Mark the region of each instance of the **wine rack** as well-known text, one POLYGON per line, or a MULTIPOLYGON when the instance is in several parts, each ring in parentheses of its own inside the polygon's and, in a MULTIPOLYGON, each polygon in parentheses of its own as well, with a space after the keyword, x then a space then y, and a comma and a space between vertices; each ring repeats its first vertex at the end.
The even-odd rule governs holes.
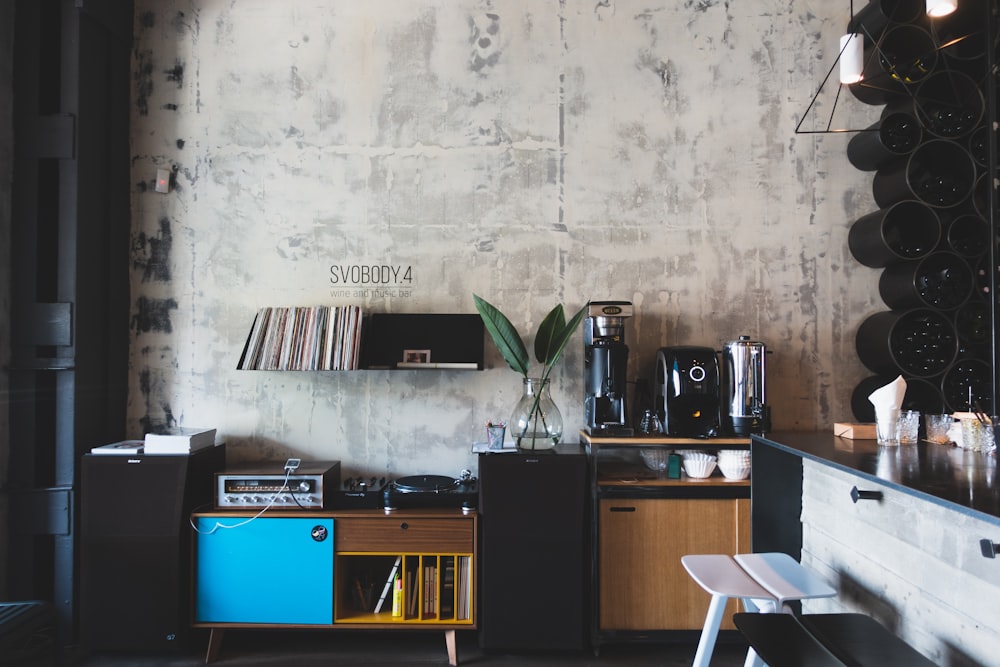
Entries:
POLYGON ((995 57, 986 26, 995 24, 995 4, 984 0, 964 0, 951 16, 931 19, 922 11, 923 2, 872 0, 854 16, 851 30, 865 34, 865 79, 850 86, 853 96, 863 103, 885 107, 878 122, 850 139, 846 156, 856 169, 873 172, 872 189, 875 210, 855 220, 849 232, 849 248, 855 259, 866 266, 881 269, 879 293, 888 310, 869 315, 857 329, 856 347, 860 360, 873 375, 862 380, 853 391, 852 408, 859 421, 874 421, 873 408, 866 398, 871 391, 902 374, 909 384, 903 407, 928 413, 988 409, 993 405, 994 363, 991 334, 995 276, 990 274, 990 246, 997 238, 992 217, 990 171, 990 142, 996 142, 992 121, 997 112, 988 68, 995 57))

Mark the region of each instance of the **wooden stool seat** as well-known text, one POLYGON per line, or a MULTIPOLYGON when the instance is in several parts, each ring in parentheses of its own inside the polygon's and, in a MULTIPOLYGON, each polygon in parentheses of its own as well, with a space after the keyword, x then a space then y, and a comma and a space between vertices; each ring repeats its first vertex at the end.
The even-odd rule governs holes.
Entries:
POLYGON ((852 613, 812 614, 806 615, 737 613, 733 621, 758 655, 771 667, 931 667, 935 664, 873 619, 863 614, 852 613))

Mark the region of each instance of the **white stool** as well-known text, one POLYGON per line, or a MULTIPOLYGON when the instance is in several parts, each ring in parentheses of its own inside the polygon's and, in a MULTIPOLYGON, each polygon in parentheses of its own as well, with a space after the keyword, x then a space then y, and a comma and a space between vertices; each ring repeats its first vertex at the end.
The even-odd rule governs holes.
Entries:
MULTIPOLYGON (((692 667, 709 667, 726 604, 729 598, 740 598, 748 612, 786 612, 786 603, 790 601, 834 596, 837 592, 824 581, 785 553, 762 553, 758 554, 739 554, 734 557, 719 554, 687 555, 682 557, 682 564, 693 579, 712 596, 692 667)), ((744 667, 759 666, 763 664, 750 647, 744 667)))

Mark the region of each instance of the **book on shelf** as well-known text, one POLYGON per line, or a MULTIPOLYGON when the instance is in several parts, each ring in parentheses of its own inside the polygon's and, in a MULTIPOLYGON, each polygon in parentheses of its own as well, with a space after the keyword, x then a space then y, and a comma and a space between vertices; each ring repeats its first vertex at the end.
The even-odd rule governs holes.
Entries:
POLYGON ((99 446, 91 449, 89 453, 101 455, 134 455, 143 454, 144 444, 144 440, 125 440, 118 442, 99 446))
POLYGON ((394 585, 401 562, 401 557, 397 556, 386 581, 378 601, 374 609, 374 613, 379 613, 384 605, 387 598, 394 585))
POLYGON ((407 617, 416 617, 418 614, 418 595, 419 587, 416 581, 416 573, 412 570, 407 571, 407 617))
POLYGON ((144 454, 189 454, 215 445, 216 428, 208 428, 179 427, 158 432, 151 432, 146 434, 144 440, 144 454))
POLYGON ((456 599, 457 605, 456 620, 469 620, 470 617, 472 601, 471 596, 471 566, 470 557, 466 556, 459 556, 456 568, 456 599))
POLYGON ((443 572, 440 584, 439 601, 439 611, 441 619, 454 618, 455 582, 455 565, 453 557, 444 557, 442 560, 442 568, 443 572))
POLYGON ((437 581, 437 566, 432 564, 424 566, 423 613, 425 617, 432 617, 436 615, 437 609, 437 597, 436 593, 437 581))

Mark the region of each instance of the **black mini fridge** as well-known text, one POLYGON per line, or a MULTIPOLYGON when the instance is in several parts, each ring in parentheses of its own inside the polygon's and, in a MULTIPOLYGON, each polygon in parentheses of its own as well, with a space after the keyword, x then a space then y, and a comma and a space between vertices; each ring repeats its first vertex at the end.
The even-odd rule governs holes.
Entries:
POLYGON ((587 458, 581 445, 559 445, 553 450, 479 454, 479 512, 481 542, 479 552, 479 646, 484 650, 584 650, 589 605, 588 581, 589 563, 587 508, 587 458))

